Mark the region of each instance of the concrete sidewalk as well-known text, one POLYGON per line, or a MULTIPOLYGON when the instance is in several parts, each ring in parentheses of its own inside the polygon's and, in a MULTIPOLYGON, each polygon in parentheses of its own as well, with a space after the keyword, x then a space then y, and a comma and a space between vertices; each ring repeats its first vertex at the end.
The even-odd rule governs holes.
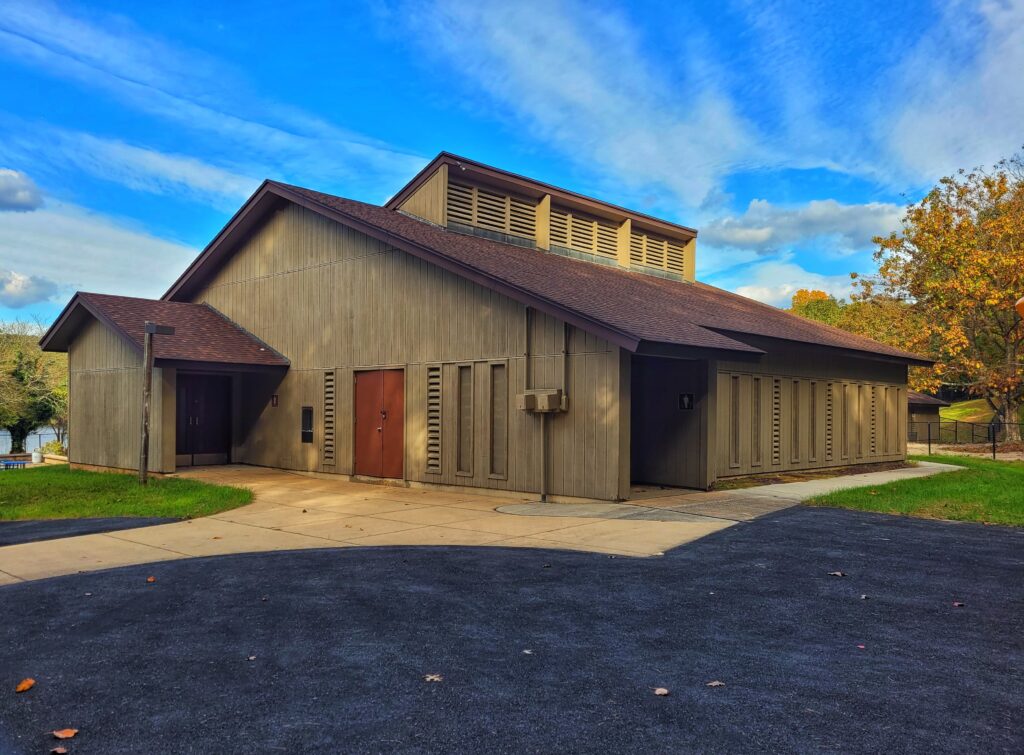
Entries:
POLYGON ((913 468, 729 491, 684 493, 622 504, 537 504, 525 495, 517 499, 479 494, 363 484, 255 467, 233 466, 197 469, 181 475, 210 482, 248 487, 255 492, 254 503, 209 517, 135 529, 0 547, 0 585, 73 573, 193 557, 250 552, 388 545, 443 545, 565 549, 641 557, 659 554, 735 524, 793 505, 806 498, 827 491, 929 475, 958 467, 923 463, 913 468))

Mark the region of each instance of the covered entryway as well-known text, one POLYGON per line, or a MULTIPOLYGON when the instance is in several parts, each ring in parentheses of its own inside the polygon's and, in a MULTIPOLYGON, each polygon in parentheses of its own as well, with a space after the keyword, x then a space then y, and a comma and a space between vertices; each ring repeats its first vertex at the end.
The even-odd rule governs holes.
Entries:
POLYGON ((354 420, 355 455, 354 470, 356 475, 389 478, 402 478, 404 474, 404 371, 400 369, 361 371, 355 373, 354 420))
POLYGON ((228 463, 230 459, 231 435, 231 379, 230 375, 210 374, 179 373, 177 377, 176 398, 176 466, 190 466, 228 463))
POLYGON ((633 484, 696 488, 704 487, 702 476, 702 459, 709 450, 704 448, 706 427, 707 363, 702 361, 633 355, 631 372, 631 480, 633 484))

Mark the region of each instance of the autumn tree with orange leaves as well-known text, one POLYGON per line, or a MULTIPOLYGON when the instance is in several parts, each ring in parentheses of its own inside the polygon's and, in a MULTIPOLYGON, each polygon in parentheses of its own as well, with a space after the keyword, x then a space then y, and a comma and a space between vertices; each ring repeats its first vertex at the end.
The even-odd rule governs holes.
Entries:
POLYGON ((1019 412, 1024 399, 1024 323, 1014 307, 1016 300, 1024 294, 1024 156, 1020 155, 987 171, 978 169, 942 179, 921 201, 908 207, 901 231, 874 240, 880 246, 874 256, 879 265, 877 276, 861 279, 853 302, 908 315, 913 327, 890 320, 891 327, 898 330, 898 346, 937 359, 935 368, 914 380, 920 388, 935 388, 942 384, 966 388, 972 394, 985 398, 1000 420, 1006 423, 1006 440, 1020 440, 1019 412))

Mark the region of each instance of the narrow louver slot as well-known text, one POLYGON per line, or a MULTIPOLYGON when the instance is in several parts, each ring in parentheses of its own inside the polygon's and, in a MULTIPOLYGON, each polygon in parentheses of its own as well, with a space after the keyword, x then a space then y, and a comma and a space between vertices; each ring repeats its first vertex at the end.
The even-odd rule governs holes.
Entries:
POLYGON ((442 428, 442 371, 440 366, 432 366, 427 368, 426 437, 426 472, 434 474, 440 474, 442 470, 441 446, 442 428))
POLYGON ((323 431, 323 447, 322 452, 324 465, 335 465, 336 397, 335 371, 324 371, 323 417, 324 426, 323 431))

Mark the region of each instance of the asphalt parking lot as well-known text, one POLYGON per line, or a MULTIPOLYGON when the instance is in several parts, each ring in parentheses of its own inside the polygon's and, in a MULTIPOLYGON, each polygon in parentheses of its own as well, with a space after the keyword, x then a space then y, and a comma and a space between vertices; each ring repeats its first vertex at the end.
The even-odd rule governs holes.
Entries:
POLYGON ((1019 717, 1024 691, 1024 532, 1007 528, 925 521, 838 510, 798 507, 735 526, 653 558, 509 548, 440 547, 313 550, 189 559, 1 586, 0 663, 6 692, 0 695, 0 753, 50 752, 53 729, 78 728, 69 752, 544 752, 561 751, 1020 752, 1024 747, 1019 717), (33 690, 15 695, 14 686, 25 676, 37 679, 33 690))

